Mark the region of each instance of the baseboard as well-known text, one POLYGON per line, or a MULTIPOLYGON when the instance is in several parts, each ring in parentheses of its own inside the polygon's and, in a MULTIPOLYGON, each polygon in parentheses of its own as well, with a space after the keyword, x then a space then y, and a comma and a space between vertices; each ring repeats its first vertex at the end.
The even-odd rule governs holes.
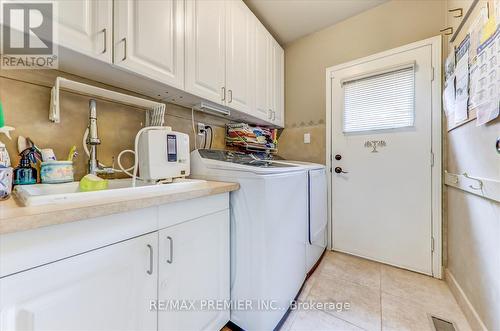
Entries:
POLYGON ((473 330, 484 331, 488 331, 478 314, 468 299, 465 293, 462 289, 449 269, 445 269, 445 279, 448 284, 451 291, 467 319, 472 329, 473 330))

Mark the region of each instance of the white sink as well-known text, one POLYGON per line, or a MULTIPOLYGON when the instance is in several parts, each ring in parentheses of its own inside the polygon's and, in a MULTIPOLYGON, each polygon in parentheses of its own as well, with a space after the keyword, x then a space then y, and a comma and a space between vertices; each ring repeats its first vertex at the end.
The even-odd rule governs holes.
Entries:
POLYGON ((180 179, 168 184, 153 184, 147 183, 137 180, 136 187, 131 187, 132 179, 116 179, 114 180, 109 180, 109 184, 108 189, 104 190, 88 192, 79 192, 79 182, 75 182, 60 184, 47 184, 21 185, 14 187, 14 193, 23 204, 25 206, 35 206, 56 203, 81 202, 105 198, 115 198, 120 197, 124 198, 131 197, 136 197, 142 194, 159 193, 168 192, 206 185, 206 180, 184 179, 180 179))

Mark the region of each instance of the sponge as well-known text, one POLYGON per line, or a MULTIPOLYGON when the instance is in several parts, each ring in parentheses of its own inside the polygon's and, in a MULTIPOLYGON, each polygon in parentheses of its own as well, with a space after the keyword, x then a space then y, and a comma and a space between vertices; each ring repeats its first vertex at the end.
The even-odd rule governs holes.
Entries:
POLYGON ((108 180, 105 180, 97 176, 90 174, 88 174, 81 179, 79 184, 79 188, 81 192, 86 192, 93 191, 104 190, 108 188, 108 180))

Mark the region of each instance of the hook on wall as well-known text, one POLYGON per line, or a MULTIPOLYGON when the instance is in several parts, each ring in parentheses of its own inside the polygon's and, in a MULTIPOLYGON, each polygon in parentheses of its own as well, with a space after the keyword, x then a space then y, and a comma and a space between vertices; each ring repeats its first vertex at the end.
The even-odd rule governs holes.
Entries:
POLYGON ((447 27, 447 28, 440 30, 441 33, 445 35, 452 35, 454 30, 453 27, 447 27))
POLYGON ((483 188, 483 182, 479 179, 469 176, 465 171, 463 174, 464 177, 478 182, 479 186, 480 187, 474 187, 473 185, 469 185, 470 188, 476 190, 482 190, 483 188))
POLYGON ((454 13, 453 17, 455 18, 459 18, 463 16, 463 9, 461 8, 456 8, 448 10, 449 13, 454 13))

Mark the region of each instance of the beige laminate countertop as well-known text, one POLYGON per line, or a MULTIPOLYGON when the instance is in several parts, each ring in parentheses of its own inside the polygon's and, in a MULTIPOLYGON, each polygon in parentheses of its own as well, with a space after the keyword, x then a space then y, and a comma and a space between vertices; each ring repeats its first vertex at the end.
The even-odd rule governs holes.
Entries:
POLYGON ((223 182, 207 181, 205 184, 189 188, 189 187, 169 192, 162 192, 143 194, 139 196, 126 198, 112 198, 81 202, 75 203, 51 204, 40 206, 32 206, 24 207, 13 197, 6 201, 0 202, 0 234, 10 233, 39 228, 46 226, 60 224, 119 213, 180 201, 192 199, 234 191, 239 189, 239 184, 223 182))

